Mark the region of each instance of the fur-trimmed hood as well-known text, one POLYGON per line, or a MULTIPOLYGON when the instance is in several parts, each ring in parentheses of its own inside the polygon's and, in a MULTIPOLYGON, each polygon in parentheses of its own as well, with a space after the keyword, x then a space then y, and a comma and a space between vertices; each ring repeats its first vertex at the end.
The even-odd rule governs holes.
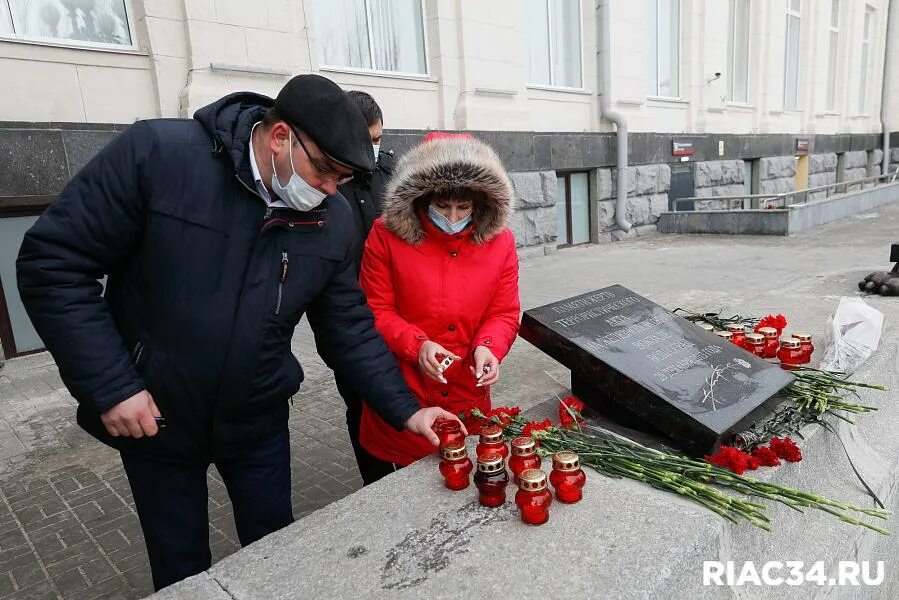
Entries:
POLYGON ((480 244, 496 236, 505 228, 512 209, 513 189, 512 184, 498 156, 488 145, 473 138, 458 137, 425 142, 412 149, 401 158, 386 189, 383 216, 386 228, 409 244, 419 244, 426 236, 414 201, 426 194, 462 188, 483 192, 487 195, 486 205, 476 206, 471 237, 473 243, 480 244))

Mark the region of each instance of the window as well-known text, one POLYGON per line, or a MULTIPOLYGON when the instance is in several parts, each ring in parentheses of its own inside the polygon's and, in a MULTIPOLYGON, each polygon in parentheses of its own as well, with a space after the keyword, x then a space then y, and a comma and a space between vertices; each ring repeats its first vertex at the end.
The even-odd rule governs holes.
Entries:
POLYGON ((590 242, 590 218, 588 174, 584 172, 559 174, 557 178, 557 246, 563 246, 576 245, 590 242))
POLYGON ((728 48, 728 82, 727 95, 729 101, 748 103, 749 51, 750 11, 750 0, 730 0, 728 48))
POLYGON ((72 43, 103 47, 133 46, 133 42, 126 0, 85 0, 78 2, 67 0, 0 0, 0 36, 30 41, 43 41, 72 43))
POLYGON ((826 103, 826 110, 831 111, 836 111, 836 82, 838 65, 837 60, 839 33, 839 18, 840 0, 832 0, 831 7, 831 15, 829 33, 829 44, 828 77, 826 103))
POLYGON ((868 60, 870 45, 870 38, 873 26, 873 16, 874 10, 871 6, 866 6, 864 20, 862 44, 862 51, 860 69, 860 81, 859 92, 858 111, 861 115, 866 113, 866 91, 868 80, 868 60))
POLYGON ((321 65, 327 66, 424 75, 428 73, 424 32, 422 0, 315 0, 316 35, 321 65))
POLYGON ((786 18, 785 74, 784 85, 784 108, 790 110, 798 110, 800 101, 799 94, 799 67, 800 55, 799 51, 800 35, 800 16, 801 0, 789 0, 786 18))
POLYGON ((649 14, 649 95, 653 96, 679 98, 679 59, 680 31, 679 22, 680 4, 679 0, 646 0, 649 14))
POLYGON ((527 0, 525 4, 525 24, 527 44, 528 79, 531 84, 576 88, 582 88, 581 33, 580 0, 527 0))

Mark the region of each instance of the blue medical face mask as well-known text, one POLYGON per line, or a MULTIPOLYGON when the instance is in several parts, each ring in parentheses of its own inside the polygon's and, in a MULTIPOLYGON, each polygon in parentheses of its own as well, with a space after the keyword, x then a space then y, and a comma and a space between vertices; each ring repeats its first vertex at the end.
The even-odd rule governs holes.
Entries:
POLYGON ((293 137, 291 132, 288 140, 289 146, 288 159, 290 163, 292 173, 286 185, 282 185, 278 177, 273 154, 272 159, 272 166, 273 172, 271 182, 272 188, 279 198, 283 200, 288 207, 301 212, 312 210, 321 204, 327 195, 309 184, 296 172, 293 162, 293 137))
POLYGON ((451 223, 446 217, 436 210, 433 205, 429 205, 428 215, 433 224, 442 231, 449 234, 457 234, 463 231, 471 223, 473 215, 473 211, 469 213, 466 217, 455 223, 451 223))

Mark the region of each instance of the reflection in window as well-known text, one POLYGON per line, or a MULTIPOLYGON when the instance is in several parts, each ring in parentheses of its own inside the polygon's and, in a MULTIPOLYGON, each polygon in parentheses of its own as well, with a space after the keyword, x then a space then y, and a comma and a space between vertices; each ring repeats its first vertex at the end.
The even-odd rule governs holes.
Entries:
POLYGON ((680 8, 680 0, 646 0, 649 17, 647 30, 649 37, 649 58, 648 65, 649 95, 654 96, 676 98, 680 96, 679 86, 680 8))
POLYGON ((421 0, 315 0, 316 34, 320 65, 414 74, 427 74, 427 67, 422 5, 421 0))
POLYGON ((48 40, 86 42, 96 44, 132 46, 132 38, 128 23, 126 0, 7 0, 2 0, 0 6, 0 34, 11 35, 19 39, 34 40, 48 40))
POLYGON ((581 40, 580 6, 578 0, 525 0, 525 29, 527 45, 528 82, 532 84, 576 88, 582 87, 581 40))

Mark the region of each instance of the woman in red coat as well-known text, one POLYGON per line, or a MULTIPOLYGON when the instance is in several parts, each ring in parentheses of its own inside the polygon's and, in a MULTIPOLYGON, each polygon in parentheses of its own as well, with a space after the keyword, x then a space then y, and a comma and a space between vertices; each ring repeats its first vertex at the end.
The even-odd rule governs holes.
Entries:
MULTIPOLYGON (((469 136, 448 136, 444 134, 413 149, 401 159, 386 190, 383 216, 376 221, 366 243, 360 281, 374 315, 376 327, 396 356, 410 388, 423 407, 439 406, 454 414, 477 407, 484 411, 490 410, 490 386, 500 378, 500 364, 508 352, 519 330, 518 262, 514 237, 506 224, 512 208, 513 187, 498 157, 490 147, 469 136), (455 361, 443 371, 438 363, 447 355, 455 361)), ((364 449, 380 461, 381 472, 365 478, 367 483, 437 450, 420 436, 395 431, 366 406, 363 410, 360 440, 364 449)))

